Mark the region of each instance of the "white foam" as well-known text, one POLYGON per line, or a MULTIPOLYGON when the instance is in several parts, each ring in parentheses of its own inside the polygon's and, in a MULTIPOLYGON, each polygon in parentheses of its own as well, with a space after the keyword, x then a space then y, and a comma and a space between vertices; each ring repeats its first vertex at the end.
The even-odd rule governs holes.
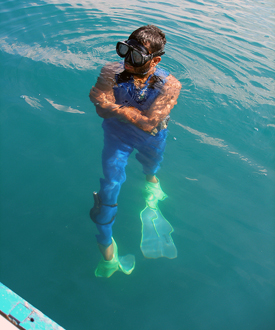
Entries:
POLYGON ((72 113, 84 114, 85 112, 77 110, 78 109, 74 109, 70 106, 67 106, 58 104, 53 101, 49 99, 45 98, 45 100, 49 102, 53 107, 59 111, 67 112, 72 113))
MULTIPOLYGON (((237 155, 241 160, 245 162, 251 166, 258 168, 258 174, 267 175, 267 171, 263 166, 256 164, 253 162, 248 158, 235 151, 230 150, 228 146, 224 142, 224 140, 218 138, 214 138, 209 136, 205 133, 200 132, 194 129, 177 122, 173 120, 170 121, 186 130, 192 134, 200 137, 200 140, 197 140, 201 143, 203 143, 218 147, 233 155, 237 155)), ((191 178, 187 178, 185 179, 189 179, 191 178)))
POLYGON ((21 95, 20 97, 26 101, 31 107, 39 109, 43 107, 40 103, 39 99, 37 99, 37 98, 25 95, 21 95))
POLYGON ((29 58, 34 61, 39 61, 61 67, 80 70, 93 70, 104 65, 106 61, 99 58, 90 53, 85 53, 87 54, 81 52, 73 53, 68 49, 66 51, 62 51, 58 49, 50 47, 42 47, 37 43, 31 46, 23 43, 18 42, 14 42, 8 43, 4 37, 0 41, 0 49, 5 52, 14 55, 19 55, 23 57, 29 58))
POLYGON ((223 140, 218 138, 214 138, 209 136, 205 133, 200 132, 187 126, 182 125, 182 124, 175 121, 173 121, 176 125, 180 126, 191 133, 195 135, 200 137, 200 138, 199 142, 215 146, 222 148, 226 148, 228 146, 223 143, 225 141, 223 140))

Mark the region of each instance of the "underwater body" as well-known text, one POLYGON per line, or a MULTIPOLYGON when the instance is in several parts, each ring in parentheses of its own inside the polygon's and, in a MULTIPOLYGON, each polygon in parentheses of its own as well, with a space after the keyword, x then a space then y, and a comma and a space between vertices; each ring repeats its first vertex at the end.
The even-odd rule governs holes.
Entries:
POLYGON ((274 329, 275 286, 274 245, 275 135, 274 4, 273 0, 255 1, 131 1, 108 1, 73 0, 17 1, 0 2, 1 24, 0 50, 1 60, 1 192, 0 281, 66 329, 179 329, 274 329), (145 207, 143 193, 145 178, 134 154, 130 156, 126 170, 127 178, 118 197, 119 209, 114 227, 114 236, 122 255, 135 254, 136 267, 130 276, 117 272, 107 279, 96 278, 94 272, 100 258, 95 238, 97 231, 88 214, 93 204, 93 191, 99 189, 99 180, 102 176, 101 157, 103 142, 102 119, 97 115, 88 95, 105 63, 121 60, 115 52, 116 42, 126 40, 134 28, 153 23, 166 33, 167 43, 160 66, 176 77, 183 85, 178 103, 172 110, 164 159, 157 175, 168 198, 158 204, 162 214, 174 228, 172 235, 177 251, 177 258, 145 258, 140 248, 142 233, 140 213, 145 207))

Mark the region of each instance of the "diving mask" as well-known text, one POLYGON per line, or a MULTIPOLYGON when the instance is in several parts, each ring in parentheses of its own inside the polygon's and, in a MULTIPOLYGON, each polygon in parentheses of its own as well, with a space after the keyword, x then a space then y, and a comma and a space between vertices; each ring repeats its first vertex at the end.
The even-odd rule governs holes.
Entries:
POLYGON ((158 51, 154 53, 150 54, 149 53, 148 49, 133 39, 132 39, 122 42, 118 42, 116 48, 117 54, 121 57, 126 59, 129 63, 135 67, 140 67, 142 66, 154 57, 163 55, 165 52, 162 50, 158 51))

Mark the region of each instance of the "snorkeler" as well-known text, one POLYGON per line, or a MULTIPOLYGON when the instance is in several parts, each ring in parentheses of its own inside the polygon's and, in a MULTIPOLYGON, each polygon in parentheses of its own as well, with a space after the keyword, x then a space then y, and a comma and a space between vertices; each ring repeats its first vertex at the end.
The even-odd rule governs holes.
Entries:
POLYGON ((139 28, 132 33, 127 40, 118 42, 116 48, 117 54, 125 61, 118 63, 109 63, 103 67, 95 85, 90 91, 90 100, 94 103, 98 115, 103 118, 104 144, 102 155, 102 163, 104 179, 100 179, 100 191, 94 194, 95 203, 89 215, 96 225, 99 232, 96 236, 100 252, 103 256, 95 272, 96 276, 109 277, 118 270, 130 275, 135 265, 135 260, 133 255, 118 257, 117 246, 112 236, 112 229, 117 213, 117 200, 122 184, 126 180, 125 169, 128 158, 135 148, 137 152, 136 157, 143 167, 143 171, 146 176, 145 196, 146 208, 141 212, 142 230, 141 250, 146 257, 153 258, 164 256, 170 258, 176 257, 177 251, 170 234, 174 229, 162 215, 158 207, 158 201, 167 197, 160 187, 160 183, 156 175, 163 157, 166 141, 169 116, 171 110, 177 102, 181 87, 180 82, 165 70, 157 66, 161 60, 166 42, 165 34, 158 28, 152 25, 148 25, 139 28))

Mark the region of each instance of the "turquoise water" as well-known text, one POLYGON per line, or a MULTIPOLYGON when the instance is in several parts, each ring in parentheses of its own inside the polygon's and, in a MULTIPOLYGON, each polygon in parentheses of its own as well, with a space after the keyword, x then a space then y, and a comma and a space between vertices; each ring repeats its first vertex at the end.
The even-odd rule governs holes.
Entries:
POLYGON ((274 0, 206 1, 104 1, 74 0, 16 1, 0 1, 1 25, 0 47, 1 65, 1 246, 0 281, 68 330, 77 329, 123 329, 254 330, 270 330, 275 328, 275 260, 274 231, 275 159, 274 154, 275 132, 275 43, 274 0), (101 173, 101 151, 103 144, 101 121, 88 97, 89 90, 95 83, 101 67, 108 61, 116 61, 115 45, 118 40, 125 40, 133 29, 146 24, 156 24, 166 33, 168 44, 161 64, 184 85, 177 105, 171 113, 170 133, 162 167, 158 175, 169 198, 159 206, 174 228, 173 238, 178 250, 178 257, 173 260, 164 259, 150 260, 144 258, 139 248, 141 227, 139 212, 145 207, 141 192, 145 182, 140 164, 131 155, 127 169, 127 178, 119 198, 119 212, 114 232, 121 254, 133 253, 136 258, 136 267, 130 277, 118 272, 108 279, 95 278, 94 271, 100 257, 94 237, 96 230, 88 215, 92 202, 92 191, 98 189, 101 173))

